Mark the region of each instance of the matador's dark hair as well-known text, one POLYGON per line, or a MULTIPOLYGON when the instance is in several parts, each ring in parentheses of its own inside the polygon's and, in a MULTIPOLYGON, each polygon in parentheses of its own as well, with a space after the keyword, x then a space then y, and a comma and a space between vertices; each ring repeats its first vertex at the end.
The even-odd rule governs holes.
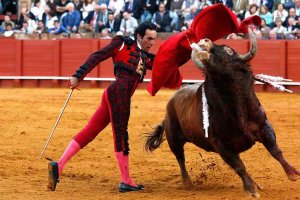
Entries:
POLYGON ((135 30, 134 35, 134 39, 137 39, 137 34, 141 35, 142 37, 144 36, 147 29, 151 30, 155 30, 157 29, 156 25, 150 22, 146 22, 148 21, 144 22, 138 26, 135 30))

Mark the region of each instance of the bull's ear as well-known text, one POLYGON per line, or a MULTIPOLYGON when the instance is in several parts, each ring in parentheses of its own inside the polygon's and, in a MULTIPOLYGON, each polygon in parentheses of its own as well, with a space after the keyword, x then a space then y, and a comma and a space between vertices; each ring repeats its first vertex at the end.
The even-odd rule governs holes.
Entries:
POLYGON ((245 53, 247 54, 241 55, 240 56, 241 60, 245 61, 246 62, 247 62, 254 58, 256 54, 257 50, 257 42, 256 37, 252 30, 250 29, 252 28, 248 28, 248 36, 250 40, 250 47, 249 52, 245 53))

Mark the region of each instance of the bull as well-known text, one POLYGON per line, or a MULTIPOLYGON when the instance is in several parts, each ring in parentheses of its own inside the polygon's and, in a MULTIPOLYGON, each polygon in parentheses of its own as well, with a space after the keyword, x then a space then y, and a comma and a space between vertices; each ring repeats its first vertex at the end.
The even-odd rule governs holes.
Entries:
POLYGON ((185 162, 184 147, 185 143, 190 142, 203 149, 209 152, 217 152, 225 162, 234 169, 241 179, 243 184, 243 189, 252 196, 258 198, 259 196, 257 189, 263 189, 260 185, 256 183, 248 173, 239 155, 240 153, 249 149, 258 141, 263 144, 269 152, 281 165, 290 180, 295 181, 300 178, 300 172, 285 160, 281 151, 276 142, 275 132, 267 118, 265 112, 254 91, 253 87, 255 80, 249 61, 255 56, 257 48, 256 38, 250 28, 249 30, 250 46, 249 52, 243 55, 238 54, 235 50, 225 45, 218 45, 207 39, 200 40, 193 49, 191 57, 196 66, 205 74, 205 80, 203 84, 196 84, 183 87, 177 91, 169 101, 166 108, 167 112, 164 119, 147 137, 145 144, 145 149, 149 151, 153 151, 160 146, 166 137, 170 148, 179 163, 183 183, 190 184, 191 180, 186 169, 185 162), (203 104, 203 97, 206 97, 208 108, 208 118, 209 128, 206 136, 203 120, 203 104))

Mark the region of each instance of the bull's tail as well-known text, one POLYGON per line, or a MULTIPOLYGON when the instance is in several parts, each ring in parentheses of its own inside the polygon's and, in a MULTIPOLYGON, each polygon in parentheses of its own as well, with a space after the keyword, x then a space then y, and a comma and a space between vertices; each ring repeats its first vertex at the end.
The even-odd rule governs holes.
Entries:
POLYGON ((163 142, 165 140, 164 133, 164 128, 165 126, 164 121, 166 120, 163 120, 159 125, 154 128, 153 132, 149 133, 146 137, 147 137, 145 144, 145 150, 151 152, 158 148, 163 142))

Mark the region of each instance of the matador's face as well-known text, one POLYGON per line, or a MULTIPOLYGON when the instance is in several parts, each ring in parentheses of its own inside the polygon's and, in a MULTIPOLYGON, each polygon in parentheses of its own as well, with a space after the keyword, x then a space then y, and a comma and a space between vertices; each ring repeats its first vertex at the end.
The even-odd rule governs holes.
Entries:
POLYGON ((137 37, 142 49, 142 50, 146 51, 150 51, 148 50, 154 45, 155 41, 156 37, 157 39, 157 34, 155 30, 153 30, 147 29, 144 36, 142 38, 138 33, 137 37))

